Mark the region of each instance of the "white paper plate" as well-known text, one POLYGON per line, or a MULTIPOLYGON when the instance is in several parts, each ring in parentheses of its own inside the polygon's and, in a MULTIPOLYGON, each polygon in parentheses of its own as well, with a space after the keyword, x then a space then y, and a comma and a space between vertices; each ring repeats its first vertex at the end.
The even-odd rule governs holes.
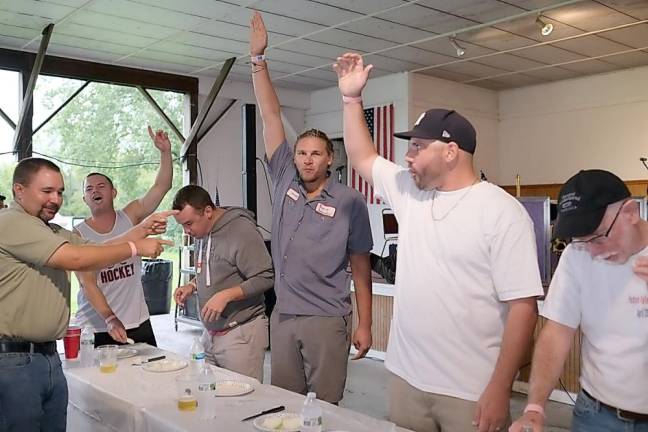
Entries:
POLYGON ((254 391, 254 387, 250 384, 244 382, 232 380, 226 380, 222 381, 215 382, 215 391, 214 395, 218 397, 224 397, 239 396, 248 394, 254 391))
POLYGON ((287 412, 283 412, 279 413, 270 414, 256 418, 253 423, 254 427, 260 431, 269 432, 299 432, 301 425, 301 418, 299 414, 287 412), (290 418, 294 418, 297 426, 289 428, 284 427, 283 422, 290 418), (281 427, 277 428, 273 428, 271 422, 281 422, 281 427))
POLYGON ((138 354, 138 351, 132 348, 119 348, 117 351, 117 358, 120 359, 129 358, 134 356, 138 354))
POLYGON ((170 372, 180 370, 187 367, 188 363, 183 360, 176 360, 165 359, 142 364, 142 369, 151 372, 170 372))

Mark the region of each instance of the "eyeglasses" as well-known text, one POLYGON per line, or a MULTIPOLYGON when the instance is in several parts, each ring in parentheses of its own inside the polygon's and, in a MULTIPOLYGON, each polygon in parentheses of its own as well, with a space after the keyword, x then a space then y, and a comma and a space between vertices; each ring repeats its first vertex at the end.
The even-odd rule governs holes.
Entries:
POLYGON ((572 239, 571 244, 575 247, 579 249, 583 249, 589 244, 596 244, 601 242, 608 238, 610 233, 622 210, 624 206, 627 201, 624 201, 619 208, 607 231, 603 234, 594 235, 594 236, 586 240, 572 239))

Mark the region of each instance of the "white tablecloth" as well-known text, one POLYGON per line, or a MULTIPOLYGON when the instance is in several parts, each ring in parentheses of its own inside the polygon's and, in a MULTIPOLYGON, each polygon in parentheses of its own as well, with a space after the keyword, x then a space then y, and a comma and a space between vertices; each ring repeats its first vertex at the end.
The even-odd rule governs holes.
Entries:
MULTIPOLYGON (((252 384, 256 389, 246 396, 214 398, 214 418, 210 420, 201 420, 197 411, 191 412, 182 412, 177 409, 175 376, 186 373, 186 369, 174 372, 158 373, 145 371, 139 366, 132 366, 135 358, 121 359, 116 373, 105 374, 100 372, 97 367, 83 367, 71 362, 64 366, 69 388, 68 421, 68 431, 149 431, 153 432, 211 430, 234 432, 247 432, 255 430, 251 421, 241 422, 243 418, 283 404, 288 412, 300 413, 304 397, 277 387, 261 384, 256 380, 224 369, 212 367, 218 379, 234 379, 252 384)), ((388 422, 375 419, 362 414, 320 401, 323 412, 324 431, 339 430, 358 432, 391 432, 404 430, 388 422)), ((137 344, 136 348, 145 356, 165 354, 168 358, 180 359, 178 355, 145 345, 137 344)))

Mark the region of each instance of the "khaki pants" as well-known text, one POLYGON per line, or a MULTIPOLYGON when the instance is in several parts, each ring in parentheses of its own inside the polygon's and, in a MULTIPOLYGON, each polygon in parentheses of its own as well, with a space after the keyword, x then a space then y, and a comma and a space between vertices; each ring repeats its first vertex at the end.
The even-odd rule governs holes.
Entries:
MULTIPOLYGON (((418 432, 476 432, 476 428, 472 423, 476 407, 476 402, 470 401, 448 396, 425 392, 414 387, 395 374, 391 374, 389 385, 390 413, 390 420, 399 426, 418 432)), ((509 415, 506 426, 501 427, 500 431, 506 431, 511 423, 509 415)))
POLYGON ((261 315, 235 328, 223 335, 211 337, 212 346, 206 347, 206 360, 212 364, 256 379, 263 383, 263 368, 265 352, 268 347, 268 320, 265 315, 261 315))
POLYGON ((271 384, 294 392, 305 394, 310 391, 316 392, 319 399, 332 403, 337 403, 342 399, 346 380, 348 356, 351 342, 351 316, 341 317, 297 316, 280 314, 276 311, 272 313, 270 329, 271 337, 271 384))

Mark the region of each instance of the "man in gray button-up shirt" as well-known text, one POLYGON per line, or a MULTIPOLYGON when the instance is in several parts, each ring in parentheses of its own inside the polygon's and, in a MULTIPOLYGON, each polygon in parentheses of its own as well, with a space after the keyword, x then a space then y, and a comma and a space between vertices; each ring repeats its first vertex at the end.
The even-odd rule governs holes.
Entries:
POLYGON ((372 241, 366 204, 361 194, 329 177, 333 154, 333 145, 324 133, 313 129, 305 132, 297 139, 294 153, 287 143, 281 119, 279 102, 272 85, 263 54, 267 44, 267 33, 260 15, 255 11, 251 24, 250 43, 254 89, 264 125, 264 139, 268 163, 274 186, 272 237, 272 254, 275 267, 275 286, 277 304, 271 318, 272 384, 303 394, 313 390, 320 399, 336 404, 343 396, 351 340, 359 351, 356 358, 362 358, 371 347, 371 286, 369 256, 372 241), (359 315, 357 330, 351 335, 351 304, 349 284, 353 278, 359 315), (351 274, 346 270, 350 262, 351 274))

